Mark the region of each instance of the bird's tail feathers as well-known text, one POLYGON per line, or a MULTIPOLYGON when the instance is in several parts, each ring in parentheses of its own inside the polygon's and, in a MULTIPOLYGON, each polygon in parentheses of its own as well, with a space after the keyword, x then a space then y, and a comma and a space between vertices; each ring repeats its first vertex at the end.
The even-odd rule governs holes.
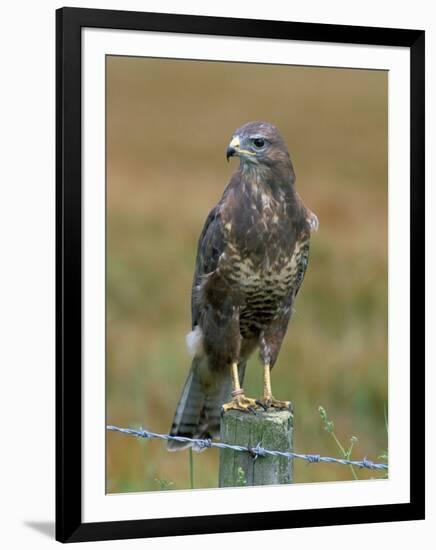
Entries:
MULTIPOLYGON (((219 379, 219 383, 210 386, 205 390, 201 381, 201 373, 203 369, 207 369, 207 357, 194 357, 194 358, 178 404, 171 429, 170 435, 198 439, 219 437, 220 431, 221 408, 224 403, 230 400, 232 387, 230 373, 224 373, 219 379)), ((189 442, 184 442, 169 440, 166 447, 170 451, 179 451, 191 446, 199 453, 203 448, 189 442)), ((239 374, 241 386, 244 378, 246 362, 244 360, 239 366, 239 374)))
MULTIPOLYGON (((206 395, 201 383, 200 371, 202 367, 201 362, 208 360, 204 357, 194 357, 177 406, 170 433, 173 436, 180 436, 192 438, 197 435, 202 410, 206 399, 206 395)), ((184 449, 192 445, 188 442, 181 442, 170 439, 167 443, 167 449, 170 451, 176 451, 184 449)))

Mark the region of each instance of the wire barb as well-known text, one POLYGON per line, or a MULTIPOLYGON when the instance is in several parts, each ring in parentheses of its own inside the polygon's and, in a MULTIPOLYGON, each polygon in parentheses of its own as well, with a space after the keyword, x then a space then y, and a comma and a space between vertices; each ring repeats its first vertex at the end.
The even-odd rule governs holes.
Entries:
POLYGON ((167 434, 160 434, 154 433, 142 428, 138 430, 127 428, 121 428, 116 426, 108 425, 106 430, 119 432, 128 435, 149 439, 173 440, 185 443, 193 443, 201 449, 211 448, 230 449, 239 452, 248 452, 256 461, 258 457, 275 456, 280 456, 290 459, 292 458, 306 460, 309 464, 320 463, 335 463, 343 465, 349 465, 372 470, 388 470, 388 465, 383 463, 375 463, 365 457, 360 461, 321 456, 318 454, 305 454, 265 449, 258 443, 255 447, 234 445, 227 444, 219 441, 214 441, 210 439, 197 439, 181 436, 174 436, 167 434))

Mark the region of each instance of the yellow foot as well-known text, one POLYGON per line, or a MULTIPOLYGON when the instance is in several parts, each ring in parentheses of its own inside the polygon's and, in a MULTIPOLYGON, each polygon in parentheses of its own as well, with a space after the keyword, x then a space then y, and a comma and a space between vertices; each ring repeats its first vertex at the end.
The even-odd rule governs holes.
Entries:
POLYGON ((278 400, 270 396, 265 396, 262 400, 257 401, 257 404, 264 408, 266 410, 271 407, 273 408, 289 410, 291 412, 293 412, 293 404, 289 401, 284 401, 278 400))
POLYGON ((246 397, 243 393, 234 397, 230 402, 223 404, 222 409, 222 415, 229 410, 239 410, 245 412, 250 412, 256 414, 257 401, 254 399, 246 397))

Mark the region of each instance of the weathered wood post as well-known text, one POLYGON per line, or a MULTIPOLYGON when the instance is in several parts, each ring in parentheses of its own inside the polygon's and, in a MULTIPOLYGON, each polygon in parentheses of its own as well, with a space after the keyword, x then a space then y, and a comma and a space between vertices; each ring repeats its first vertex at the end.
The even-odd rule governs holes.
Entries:
MULTIPOLYGON (((221 419, 221 441, 228 444, 254 447, 259 444, 264 449, 293 452, 293 415, 290 411, 269 409, 266 413, 262 411, 254 414, 232 410, 226 412, 221 419)), ((229 449, 220 449, 219 487, 251 486, 293 483, 293 460, 285 457, 259 456, 255 461, 249 453, 239 452, 229 449)))

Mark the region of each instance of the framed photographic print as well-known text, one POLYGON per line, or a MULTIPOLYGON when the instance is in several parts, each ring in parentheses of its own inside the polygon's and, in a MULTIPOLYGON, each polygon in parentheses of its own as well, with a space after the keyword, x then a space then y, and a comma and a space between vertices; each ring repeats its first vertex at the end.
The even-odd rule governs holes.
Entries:
POLYGON ((65 542, 405 520, 424 518, 424 31, 100 10, 64 8, 57 11, 57 406, 56 539, 65 542))

